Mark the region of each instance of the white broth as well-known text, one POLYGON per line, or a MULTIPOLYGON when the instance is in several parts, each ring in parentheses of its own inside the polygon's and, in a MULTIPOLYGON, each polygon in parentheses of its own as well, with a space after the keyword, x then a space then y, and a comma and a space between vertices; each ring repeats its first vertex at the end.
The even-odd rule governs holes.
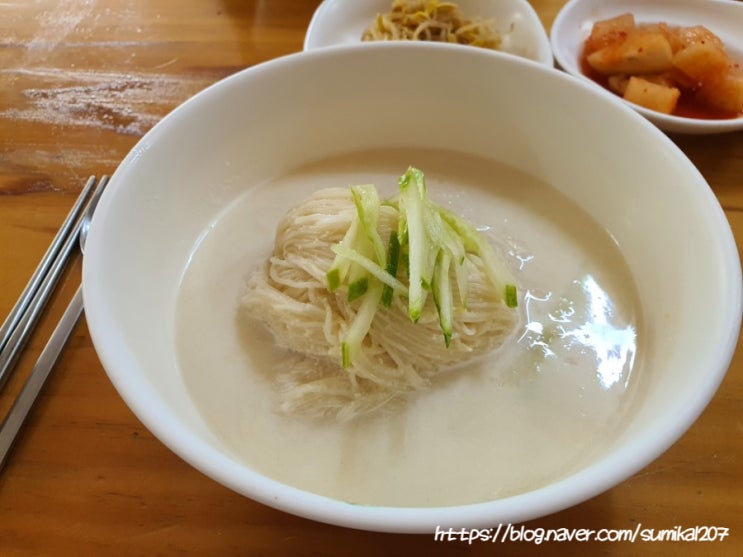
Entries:
POLYGON ((603 451, 630 418, 640 379, 634 371, 641 337, 640 313, 633 280, 612 237, 575 204, 547 185, 501 164, 448 152, 385 150, 348 155, 313 163, 268 183, 251 187, 213 222, 195 247, 181 284, 176 313, 176 349, 185 384, 213 434, 239 459, 269 477, 309 491, 358 504, 396 506, 436 506, 482 502, 535 489, 567 475, 603 451), (260 323, 241 314, 238 307, 248 275, 271 254, 276 222, 290 208, 317 189, 373 182, 386 195, 396 191, 397 178, 411 163, 425 172, 430 196, 482 228, 505 258, 519 281, 521 325, 503 349, 435 378, 430 387, 409 397, 405 405, 343 425, 276 413, 277 397, 272 376, 286 358, 260 323))

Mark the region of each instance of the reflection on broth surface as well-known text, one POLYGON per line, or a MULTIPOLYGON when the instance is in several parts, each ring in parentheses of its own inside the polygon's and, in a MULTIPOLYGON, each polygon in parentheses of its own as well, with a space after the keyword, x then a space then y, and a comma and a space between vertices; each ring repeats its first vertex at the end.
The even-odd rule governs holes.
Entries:
POLYGON ((420 151, 373 151, 320 161, 247 191, 218 217, 196 247, 183 279, 177 310, 177 354, 186 384, 212 433, 239 459, 272 478, 306 490, 355 503, 398 506, 454 505, 485 501, 534 489, 567 475, 599 453, 629 419, 641 374, 633 373, 642 347, 640 313, 632 278, 611 236, 573 203, 543 183, 504 165, 451 153, 420 151), (271 254, 275 224, 290 207, 319 188, 374 182, 383 194, 394 192, 397 178, 411 163, 425 171, 431 197, 477 225, 506 258, 521 287, 521 326, 504 348, 436 377, 430 386, 383 413, 341 424, 276 413, 275 380, 291 362, 258 323, 238 312, 247 276, 271 254))

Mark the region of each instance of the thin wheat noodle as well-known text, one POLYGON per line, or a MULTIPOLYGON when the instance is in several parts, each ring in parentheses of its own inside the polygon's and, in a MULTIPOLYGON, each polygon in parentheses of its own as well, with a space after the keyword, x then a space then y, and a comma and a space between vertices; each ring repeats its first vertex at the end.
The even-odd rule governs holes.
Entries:
MULTIPOLYGON (((280 411, 330 417, 344 420, 372 411, 405 394, 426 387, 437 373, 492 350, 504 342, 515 326, 515 312, 507 308, 491 286, 477 257, 469 255, 470 278, 467 307, 456 312, 450 347, 445 346, 434 305, 429 299, 419 322, 412 323, 407 314, 407 301, 396 295, 391 308, 377 311, 360 352, 348 370, 340 366, 340 347, 344 332, 355 317, 357 304, 348 302, 345 293, 329 293, 326 284, 326 273, 335 258, 331 246, 342 239, 356 214, 350 190, 342 188, 328 188, 317 192, 288 212, 277 226, 273 256, 249 278, 241 309, 252 318, 261 320, 288 355, 276 372, 280 411)), ((380 216, 380 232, 384 238, 396 223, 396 210, 384 206, 380 216)))

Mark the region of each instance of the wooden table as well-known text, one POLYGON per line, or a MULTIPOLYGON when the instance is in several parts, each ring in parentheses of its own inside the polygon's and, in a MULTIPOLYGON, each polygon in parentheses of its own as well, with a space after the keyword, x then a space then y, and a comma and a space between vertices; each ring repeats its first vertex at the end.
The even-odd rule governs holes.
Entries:
MULTIPOLYGON (((352 531, 298 518, 245 499, 202 475, 170 452, 141 425, 114 391, 94 352, 85 322, 81 320, 0 477, 0 556, 78 555, 407 555, 415 553, 493 555, 497 552, 571 554, 583 547, 591 554, 677 554, 742 555, 743 543, 743 350, 738 350, 726 378, 707 410, 681 440, 652 464, 617 487, 578 506, 524 525, 529 528, 634 528, 637 523, 655 529, 709 525, 728 527, 732 535, 721 543, 552 543, 545 547, 526 542, 500 545, 433 542, 433 536, 404 536, 352 531)), ((301 49, 305 31, 318 0, 39 0, 0 3, 0 313, 9 311, 89 174, 110 174, 136 141, 167 112, 206 86, 241 69, 301 49)), ((717 136, 672 138, 701 170, 721 202, 741 248, 743 240, 743 132, 717 136)), ((0 410, 4 415, 79 280, 79 261, 74 262, 14 377, 0 398, 0 410)), ((533 0, 533 4, 548 29, 564 0, 533 0)))

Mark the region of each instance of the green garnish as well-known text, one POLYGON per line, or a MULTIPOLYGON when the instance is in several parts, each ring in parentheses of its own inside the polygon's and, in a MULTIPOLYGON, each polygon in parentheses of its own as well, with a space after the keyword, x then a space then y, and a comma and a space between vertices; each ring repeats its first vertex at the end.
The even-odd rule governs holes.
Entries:
POLYGON ((430 200, 427 193, 424 174, 412 166, 398 180, 400 194, 382 203, 374 185, 353 186, 351 190, 357 214, 343 239, 332 247, 336 257, 327 275, 327 285, 331 293, 345 286, 349 301, 361 300, 355 317, 345 334, 341 346, 341 358, 344 369, 350 367, 361 346, 379 307, 390 308, 395 294, 407 297, 408 315, 412 322, 417 322, 422 313, 428 294, 432 294, 445 344, 449 346, 452 339, 456 294, 462 307, 466 307, 468 288, 466 261, 467 253, 479 257, 487 275, 497 292, 501 292, 507 308, 516 308, 518 303, 517 289, 508 272, 487 241, 472 225, 430 200), (384 203, 397 211, 397 224, 385 245, 379 233, 380 208, 384 203), (399 271, 404 271, 405 277, 401 280, 399 271))
MULTIPOLYGON (((397 233, 393 230, 390 234, 390 238, 387 247, 387 272, 391 277, 396 278, 400 259, 400 241, 397 233)), ((385 284, 382 296, 382 303, 385 308, 391 307, 394 292, 392 286, 385 284)))
POLYGON ((506 305, 510 308, 514 308, 518 306, 517 294, 517 290, 515 285, 511 284, 505 284, 505 301, 506 305))

